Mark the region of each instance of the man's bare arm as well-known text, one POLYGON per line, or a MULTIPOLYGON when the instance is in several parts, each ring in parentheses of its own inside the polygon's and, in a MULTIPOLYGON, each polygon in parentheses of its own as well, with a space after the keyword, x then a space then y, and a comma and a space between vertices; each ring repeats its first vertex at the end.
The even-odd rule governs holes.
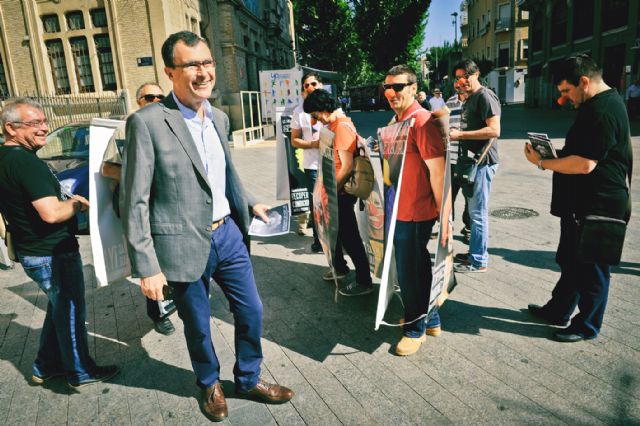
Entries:
POLYGON ((486 127, 477 130, 465 131, 454 129, 450 130, 450 136, 451 140, 483 140, 495 138, 499 138, 501 133, 500 116, 492 116, 486 120, 486 127))
POLYGON ((122 169, 121 165, 116 164, 107 162, 102 162, 101 172, 102 176, 115 180, 117 182, 119 182, 121 178, 121 169, 122 169))
POLYGON ((32 202, 32 204, 44 222, 52 224, 64 222, 70 219, 77 213, 81 211, 84 212, 88 210, 89 206, 89 202, 85 198, 78 195, 76 195, 72 198, 67 200, 61 201, 56 196, 49 196, 41 198, 32 202))
POLYGON ((301 129, 291 129, 292 145, 296 148, 306 149, 310 149, 319 148, 319 140, 311 141, 307 141, 302 138, 302 133, 301 129))

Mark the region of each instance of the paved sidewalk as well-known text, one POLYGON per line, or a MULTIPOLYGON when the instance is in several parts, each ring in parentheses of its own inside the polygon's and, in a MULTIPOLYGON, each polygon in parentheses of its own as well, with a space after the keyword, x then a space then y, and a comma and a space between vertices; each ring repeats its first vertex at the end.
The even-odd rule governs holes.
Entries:
MULTIPOLYGON (((320 279, 326 268, 324 256, 310 253, 311 236, 290 235, 268 239, 254 239, 251 247, 255 273, 264 306, 264 377, 292 387, 297 393, 291 403, 272 407, 236 397, 233 392, 233 324, 225 298, 214 283, 211 298, 214 344, 222 364, 222 378, 230 409, 228 423, 248 425, 283 424, 640 424, 640 196, 638 171, 634 176, 634 217, 629 227, 622 264, 614 269, 604 327, 598 340, 565 345, 549 340, 555 328, 541 324, 523 310, 528 303, 545 303, 559 275, 554 259, 559 227, 558 219, 548 215, 552 173, 540 171, 525 161, 522 151, 526 130, 549 131, 559 139, 570 122, 571 113, 553 114, 515 107, 505 108, 500 146, 501 162, 492 193, 491 208, 518 207, 533 209, 540 215, 519 221, 491 217, 489 273, 458 276, 459 285, 442 309, 443 332, 440 338, 430 338, 417 355, 403 358, 391 354, 401 332, 389 326, 373 332, 377 294, 359 298, 340 298, 334 303, 334 287, 320 279)), ((97 289, 87 237, 80 238, 86 277, 90 345, 99 364, 117 363, 123 370, 113 381, 70 390, 61 379, 36 387, 29 380, 47 299, 24 274, 19 265, 14 270, 0 271, 0 424, 15 425, 48 424, 205 424, 185 344, 182 324, 177 315, 171 316, 178 331, 168 338, 155 333, 145 311, 145 303, 138 287, 127 280, 97 289)), ((247 187, 260 199, 275 204, 275 148, 270 146, 235 150, 232 154, 247 187)), ((390 117, 388 112, 354 114, 361 133, 370 134, 390 117)), ((398 300, 393 300, 388 319, 399 319, 402 314, 398 300)), ((640 133, 634 124, 634 158, 640 158, 640 133)), ((459 239, 455 241, 457 252, 467 249, 459 239)))

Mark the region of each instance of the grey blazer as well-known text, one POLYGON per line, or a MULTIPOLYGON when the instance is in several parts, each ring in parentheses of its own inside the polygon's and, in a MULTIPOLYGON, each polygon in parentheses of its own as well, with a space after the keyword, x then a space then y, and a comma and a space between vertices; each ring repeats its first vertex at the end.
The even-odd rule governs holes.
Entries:
MULTIPOLYGON (((173 97, 170 93, 163 101, 151 104, 133 114, 127 119, 126 140, 121 179, 120 200, 123 226, 134 277, 148 277, 163 271, 168 281, 181 282, 192 282, 198 280, 204 272, 209 256, 211 241, 212 194, 203 165, 195 144, 173 97)), ((228 118, 224 112, 213 107, 215 128, 220 138, 226 159, 226 195, 230 205, 232 217, 242 232, 245 244, 249 245, 248 231, 254 199, 246 193, 231 159, 227 138, 229 131, 228 118)))

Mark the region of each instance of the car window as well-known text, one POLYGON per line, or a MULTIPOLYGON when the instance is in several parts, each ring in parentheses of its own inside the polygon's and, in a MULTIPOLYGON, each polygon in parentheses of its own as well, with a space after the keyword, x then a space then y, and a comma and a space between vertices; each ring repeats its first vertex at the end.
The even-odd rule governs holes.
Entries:
POLYGON ((38 151, 38 156, 43 159, 64 158, 64 157, 75 158, 88 158, 89 154, 89 126, 66 126, 53 131, 47 138, 47 145, 38 151))

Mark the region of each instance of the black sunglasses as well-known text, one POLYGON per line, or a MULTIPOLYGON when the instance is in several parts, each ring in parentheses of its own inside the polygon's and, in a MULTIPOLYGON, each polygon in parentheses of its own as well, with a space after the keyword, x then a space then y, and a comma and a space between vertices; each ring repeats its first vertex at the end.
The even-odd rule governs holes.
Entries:
POLYGON ((311 81, 313 82, 305 83, 304 86, 305 89, 309 87, 310 86, 316 87, 318 84, 318 82, 316 81, 311 81))
POLYGON ((148 94, 143 96, 142 96, 138 99, 143 99, 148 102, 152 102, 156 99, 162 100, 166 97, 164 95, 160 94, 148 94))
POLYGON ((407 86, 414 84, 413 82, 410 82, 406 83, 400 83, 384 84, 382 85, 384 90, 386 91, 387 90, 392 89, 396 92, 400 92, 401 91, 407 86))

